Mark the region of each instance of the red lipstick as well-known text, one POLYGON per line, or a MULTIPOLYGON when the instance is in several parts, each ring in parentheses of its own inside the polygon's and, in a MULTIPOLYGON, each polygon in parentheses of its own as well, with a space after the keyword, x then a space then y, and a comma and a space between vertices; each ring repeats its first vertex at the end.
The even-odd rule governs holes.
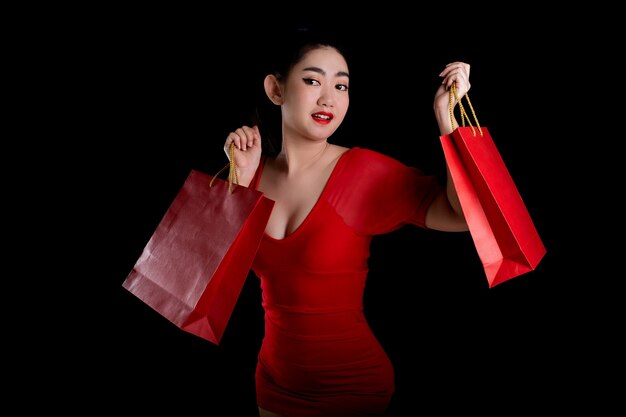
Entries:
POLYGON ((324 124, 324 125, 330 123, 334 116, 332 113, 326 112, 319 112, 312 114, 312 116, 313 120, 317 122, 317 123, 324 124))

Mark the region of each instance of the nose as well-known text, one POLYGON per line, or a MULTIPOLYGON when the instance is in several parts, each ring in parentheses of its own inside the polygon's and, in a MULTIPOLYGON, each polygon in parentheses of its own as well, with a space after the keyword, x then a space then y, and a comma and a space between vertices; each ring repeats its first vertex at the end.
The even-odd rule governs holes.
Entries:
POLYGON ((324 86, 321 90, 319 99, 318 100, 318 104, 322 106, 329 107, 333 107, 335 102, 335 98, 334 95, 336 91, 333 86, 324 86))

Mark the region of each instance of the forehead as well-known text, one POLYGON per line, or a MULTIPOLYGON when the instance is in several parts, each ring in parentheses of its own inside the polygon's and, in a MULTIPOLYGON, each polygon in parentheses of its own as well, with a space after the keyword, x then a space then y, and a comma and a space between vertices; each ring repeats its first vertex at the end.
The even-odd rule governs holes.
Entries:
POLYGON ((322 69, 328 74, 335 74, 339 72, 348 73, 348 66, 344 57, 335 48, 329 47, 321 47, 312 50, 306 53, 303 58, 294 68, 300 71, 308 67, 316 67, 322 69))

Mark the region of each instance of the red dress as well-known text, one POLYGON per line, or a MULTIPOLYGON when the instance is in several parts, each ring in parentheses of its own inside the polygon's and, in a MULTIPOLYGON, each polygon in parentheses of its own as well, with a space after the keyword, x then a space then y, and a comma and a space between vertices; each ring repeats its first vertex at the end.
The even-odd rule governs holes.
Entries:
MULTIPOLYGON (((299 227, 281 240, 265 234, 252 268, 261 281, 262 301, 265 312, 265 332, 258 358, 256 374, 257 403, 262 408, 288 417, 337 416, 345 417, 381 415, 387 407, 394 391, 394 374, 391 362, 369 327, 363 312, 363 296, 367 273, 370 242, 374 235, 390 232, 410 223, 423 227, 426 211, 440 189, 434 178, 375 151, 355 147, 341 155, 314 207, 299 227)), ((251 187, 257 188, 263 167, 262 162, 251 187)))

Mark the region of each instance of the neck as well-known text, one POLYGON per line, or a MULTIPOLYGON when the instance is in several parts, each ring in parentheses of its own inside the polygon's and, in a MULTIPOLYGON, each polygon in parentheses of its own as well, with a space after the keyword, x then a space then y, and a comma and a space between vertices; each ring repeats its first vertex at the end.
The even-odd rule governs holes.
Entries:
POLYGON ((324 155, 329 145, 328 140, 318 141, 305 140, 297 141, 293 141, 283 140, 282 150, 276 159, 283 167, 288 175, 293 175, 311 168, 317 165, 324 155))

